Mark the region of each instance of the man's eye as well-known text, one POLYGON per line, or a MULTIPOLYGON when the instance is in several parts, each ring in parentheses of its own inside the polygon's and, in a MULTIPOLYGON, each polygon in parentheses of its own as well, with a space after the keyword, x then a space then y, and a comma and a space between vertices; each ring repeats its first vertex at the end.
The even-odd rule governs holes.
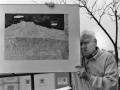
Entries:
POLYGON ((88 42, 83 43, 86 45, 90 43, 88 42))
POLYGON ((83 43, 80 43, 80 45, 83 45, 83 43))

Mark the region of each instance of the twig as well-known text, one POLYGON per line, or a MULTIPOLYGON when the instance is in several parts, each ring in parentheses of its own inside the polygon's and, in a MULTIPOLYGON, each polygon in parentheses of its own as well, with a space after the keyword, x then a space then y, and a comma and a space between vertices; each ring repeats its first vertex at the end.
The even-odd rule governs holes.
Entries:
POLYGON ((114 46, 115 44, 113 40, 109 34, 106 30, 97 19, 89 9, 86 4, 85 2, 84 4, 84 2, 80 0, 80 1, 83 5, 84 7, 88 12, 88 13, 97 23, 106 34, 109 38, 113 44, 114 46))
POLYGON ((41 3, 39 3, 34 0, 32 0, 34 3, 39 4, 41 3))

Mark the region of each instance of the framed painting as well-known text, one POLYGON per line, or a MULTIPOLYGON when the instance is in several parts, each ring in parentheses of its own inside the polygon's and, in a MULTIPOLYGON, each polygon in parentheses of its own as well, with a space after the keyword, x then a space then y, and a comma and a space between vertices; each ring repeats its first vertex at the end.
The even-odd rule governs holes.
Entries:
POLYGON ((29 4, 21 5, 16 4, 18 5, 11 4, 13 5, 0 5, 0 15, 1 19, 0 26, 0 70, 1 73, 15 73, 46 72, 72 72, 76 71, 75 66, 80 65, 80 43, 79 36, 80 38, 79 21, 79 6, 77 5, 55 5, 55 7, 54 8, 50 8, 46 5, 27 5, 29 4))

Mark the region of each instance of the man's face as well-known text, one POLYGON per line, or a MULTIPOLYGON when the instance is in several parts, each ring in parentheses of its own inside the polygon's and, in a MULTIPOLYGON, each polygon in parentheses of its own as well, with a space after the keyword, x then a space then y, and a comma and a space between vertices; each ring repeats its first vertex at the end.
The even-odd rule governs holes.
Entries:
POLYGON ((86 56, 88 56, 94 52, 96 48, 96 44, 93 40, 89 38, 86 38, 82 40, 81 41, 80 45, 81 43, 81 52, 82 56, 88 57, 86 56))

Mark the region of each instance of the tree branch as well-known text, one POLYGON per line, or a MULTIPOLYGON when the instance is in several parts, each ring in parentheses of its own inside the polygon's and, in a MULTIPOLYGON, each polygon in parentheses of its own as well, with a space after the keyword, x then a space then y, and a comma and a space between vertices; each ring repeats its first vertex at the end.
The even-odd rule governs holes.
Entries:
POLYGON ((86 3, 82 2, 85 0, 82 1, 82 0, 79 1, 83 4, 83 6, 87 11, 88 13, 97 23, 106 34, 109 38, 113 44, 114 46, 115 44, 113 40, 106 30, 105 29, 97 19, 93 14, 87 7, 86 3))
POLYGON ((93 3, 92 8, 92 12, 94 8, 98 0, 97 0, 93 3))
POLYGON ((118 24, 117 15, 117 11, 115 11, 115 15, 116 27, 116 35, 115 42, 117 46, 117 42, 118 38, 117 39, 118 33, 118 24))

